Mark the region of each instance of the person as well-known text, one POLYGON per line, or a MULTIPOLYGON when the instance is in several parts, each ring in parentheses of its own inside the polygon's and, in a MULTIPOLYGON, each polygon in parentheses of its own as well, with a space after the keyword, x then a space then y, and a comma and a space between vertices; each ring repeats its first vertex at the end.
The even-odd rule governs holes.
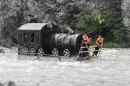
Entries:
MULTIPOLYGON (((85 43, 87 46, 87 52, 89 49, 89 47, 91 43, 92 39, 91 36, 90 39, 89 37, 85 43)), ((86 51, 86 55, 89 56, 90 56, 88 51, 87 53, 86 51)))
MULTIPOLYGON (((86 50, 87 51, 88 51, 88 49, 90 45, 92 38, 89 38, 86 33, 85 33, 82 38, 84 39, 82 40, 84 40, 87 47, 86 50)), ((86 52, 86 56, 89 56, 89 52, 88 52, 86 52)))
POLYGON ((83 41, 84 40, 87 41, 88 39, 88 37, 86 33, 82 36, 83 41))
POLYGON ((103 39, 100 34, 96 41, 96 45, 95 50, 93 54, 94 55, 98 56, 97 55, 97 53, 100 51, 98 51, 103 45, 103 39))
POLYGON ((84 51, 88 51, 88 48, 86 46, 85 40, 82 40, 81 47, 80 49, 81 53, 79 53, 79 57, 81 58, 82 56, 82 58, 87 56, 87 52, 81 52, 84 51))
POLYGON ((92 40, 94 40, 90 37, 87 41, 86 43, 88 47, 88 49, 90 45, 92 40))

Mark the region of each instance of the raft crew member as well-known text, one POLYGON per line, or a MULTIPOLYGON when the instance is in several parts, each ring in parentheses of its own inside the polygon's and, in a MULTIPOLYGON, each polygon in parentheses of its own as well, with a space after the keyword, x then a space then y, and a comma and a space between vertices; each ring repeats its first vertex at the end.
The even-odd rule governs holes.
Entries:
POLYGON ((79 53, 79 57, 82 58, 87 56, 87 53, 85 52, 81 52, 84 51, 88 51, 88 48, 86 46, 85 40, 82 40, 82 42, 81 47, 83 48, 80 48, 81 53, 79 53), (86 47, 86 48, 85 49, 85 47, 86 47))
MULTIPOLYGON (((88 38, 86 42, 85 42, 87 46, 87 52, 89 49, 89 47, 92 40, 91 36, 90 38, 88 38)), ((88 51, 87 53, 86 51, 87 56, 90 56, 88 51)))
POLYGON ((87 41, 86 43, 89 49, 90 44, 93 39, 90 37, 87 41))
POLYGON ((86 33, 82 36, 83 40, 87 41, 88 39, 88 37, 86 33))
MULTIPOLYGON (((96 45, 95 50, 99 50, 103 45, 103 39, 100 34, 96 41, 96 45)), ((93 51, 95 52, 92 54, 97 56, 97 53, 100 51, 93 51)))
MULTIPOLYGON (((86 33, 82 36, 82 38, 85 42, 87 49, 86 47, 86 51, 88 51, 89 38, 88 37, 86 33)), ((90 52, 86 52, 86 56, 90 55, 89 54, 89 53, 90 52)))

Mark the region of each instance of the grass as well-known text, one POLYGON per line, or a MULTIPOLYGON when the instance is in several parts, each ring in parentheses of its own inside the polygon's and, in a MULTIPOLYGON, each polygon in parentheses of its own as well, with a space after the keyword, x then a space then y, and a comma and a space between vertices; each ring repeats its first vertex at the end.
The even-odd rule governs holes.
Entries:
MULTIPOLYGON (((103 44, 103 47, 106 48, 130 48, 130 43, 119 43, 109 42, 105 41, 103 44)), ((96 40, 92 40, 94 41, 91 41, 91 46, 95 45, 96 40)))
POLYGON ((104 47, 107 48, 129 48, 130 46, 130 44, 128 43, 120 43, 108 42, 104 42, 104 47))

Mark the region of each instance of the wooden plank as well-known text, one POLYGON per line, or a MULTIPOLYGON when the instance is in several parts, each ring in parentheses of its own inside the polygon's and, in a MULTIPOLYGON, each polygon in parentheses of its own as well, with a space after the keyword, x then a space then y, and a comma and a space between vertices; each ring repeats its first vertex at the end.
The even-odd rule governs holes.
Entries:
POLYGON ((94 48, 98 46, 95 45, 93 46, 89 46, 89 48, 94 48))
POLYGON ((93 56, 86 56, 88 57, 78 58, 75 60, 79 61, 89 60, 96 57, 93 56))
MULTIPOLYGON (((94 45, 96 46, 89 46, 89 48, 94 48, 99 46, 94 45)), ((82 46, 79 48, 88 48, 88 46, 82 46)))
POLYGON ((80 51, 79 53, 91 52, 98 51, 100 52, 102 50, 89 50, 87 51, 80 51))

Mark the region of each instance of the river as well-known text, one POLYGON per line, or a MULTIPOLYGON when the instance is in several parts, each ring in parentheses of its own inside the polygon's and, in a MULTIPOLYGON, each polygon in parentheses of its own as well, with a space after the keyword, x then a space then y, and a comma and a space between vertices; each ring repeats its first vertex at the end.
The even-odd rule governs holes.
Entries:
POLYGON ((17 58, 17 49, 15 48, 12 49, 12 51, 9 49, 5 49, 6 54, 0 53, 0 82, 2 83, 6 83, 10 81, 14 81, 16 85, 17 86, 129 86, 130 84, 130 48, 103 48, 102 52, 101 53, 101 57, 86 61, 69 61, 41 60, 22 60, 17 58))

